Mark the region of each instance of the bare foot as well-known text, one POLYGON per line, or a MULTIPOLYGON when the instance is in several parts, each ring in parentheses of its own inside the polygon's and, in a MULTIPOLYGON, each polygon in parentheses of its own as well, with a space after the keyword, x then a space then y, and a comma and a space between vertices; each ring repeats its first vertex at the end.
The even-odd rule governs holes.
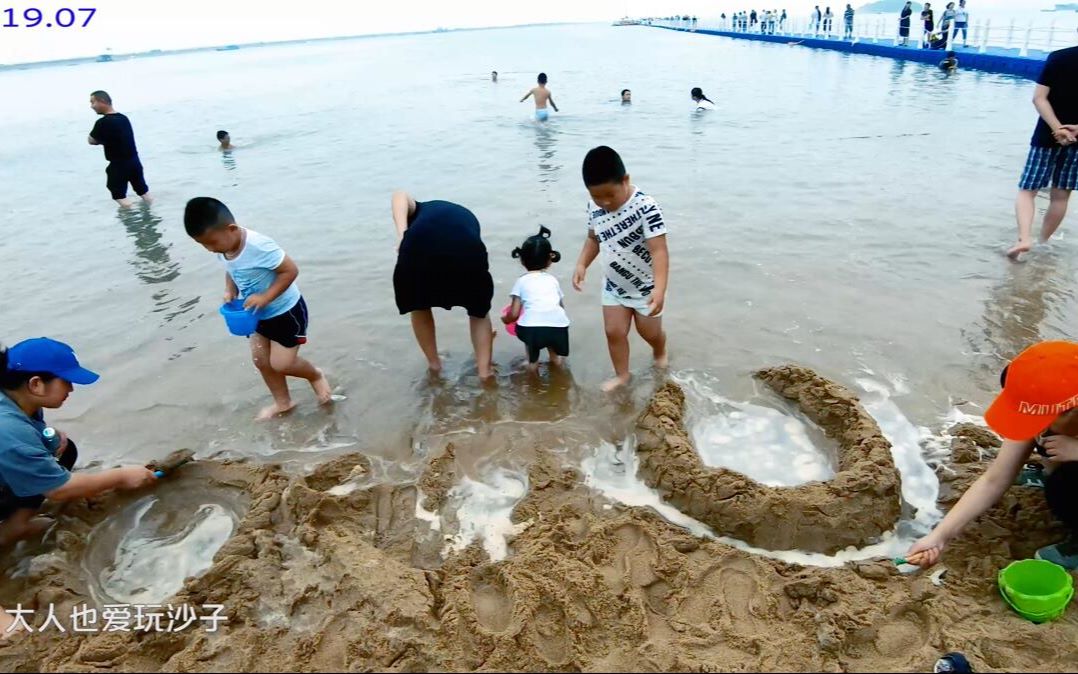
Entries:
POLYGON ((668 352, 665 348, 661 353, 653 353, 654 363, 655 367, 660 368, 667 368, 669 365, 669 361, 668 352))
POLYGON ((608 393, 628 384, 631 378, 631 375, 627 374, 626 375, 618 376, 604 382, 601 388, 602 391, 608 393))
POLYGON ((320 375, 319 379, 310 383, 320 404, 324 405, 332 402, 332 390, 329 383, 321 369, 316 369, 320 375))
POLYGON ((287 414, 295 408, 296 404, 290 401, 287 405, 283 405, 275 403, 262 409, 255 419, 259 420, 266 420, 287 414))
POLYGON ((1019 240, 1019 242, 1007 252, 1007 256, 1012 260, 1017 261, 1020 255, 1031 250, 1032 246, 1032 242, 1028 240, 1019 240))

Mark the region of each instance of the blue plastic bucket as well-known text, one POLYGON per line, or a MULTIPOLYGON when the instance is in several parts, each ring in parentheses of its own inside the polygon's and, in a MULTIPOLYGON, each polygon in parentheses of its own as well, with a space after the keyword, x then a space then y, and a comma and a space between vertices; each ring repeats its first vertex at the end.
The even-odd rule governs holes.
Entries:
POLYGON ((256 311, 249 311, 244 308, 242 300, 234 300, 221 306, 219 311, 224 318, 228 328, 232 335, 247 337, 256 331, 259 320, 256 311))

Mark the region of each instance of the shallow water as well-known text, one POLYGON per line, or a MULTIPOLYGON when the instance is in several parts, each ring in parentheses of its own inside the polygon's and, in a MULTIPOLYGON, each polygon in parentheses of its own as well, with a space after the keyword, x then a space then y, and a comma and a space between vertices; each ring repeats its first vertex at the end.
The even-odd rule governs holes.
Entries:
MULTIPOLYGON (((892 430, 908 450, 919 512, 928 512, 931 478, 915 465, 917 438, 935 434, 954 409, 981 414, 1006 360, 1034 340, 1075 335, 1074 252, 1066 224, 1057 241, 1014 266, 1000 254, 1013 237, 1011 202, 1035 117, 1029 82, 970 71, 948 78, 920 64, 643 28, 570 26, 385 38, 0 72, 0 84, 25 105, 6 111, 0 160, 0 212, 6 214, 0 254, 5 266, 5 342, 46 333, 69 342, 103 377, 49 417, 77 438, 87 457, 107 464, 144 461, 180 447, 308 464, 355 448, 383 459, 372 476, 407 482, 419 465, 415 451, 433 439, 468 438, 459 460, 473 467, 499 456, 498 467, 522 475, 525 457, 514 454, 514 439, 541 439, 581 460, 603 442, 620 442, 655 383, 642 342, 633 341, 634 388, 627 396, 604 397, 597 389, 610 370, 599 312, 599 270, 592 269, 585 293, 573 293, 568 278, 586 229, 579 164, 587 149, 603 142, 621 150, 635 183, 658 198, 669 222, 672 275, 666 316, 675 373, 707 380, 709 390, 726 400, 762 405, 750 376, 756 368, 793 361, 850 386, 869 372, 876 382, 900 382, 872 412, 906 420, 892 430), (438 314, 446 380, 430 383, 406 318, 397 315, 392 296, 393 239, 388 193, 401 186, 425 198, 452 198, 477 212, 490 253, 498 308, 521 269, 508 252, 544 223, 567 260, 555 266, 573 323, 570 370, 531 381, 522 371, 522 347, 502 332, 495 345, 498 387, 479 388, 462 311, 438 314), (305 355, 326 370, 342 399, 331 413, 316 408, 306 386, 292 385, 301 408, 290 418, 259 425, 251 419, 267 397, 242 340, 229 336, 217 312, 223 277, 213 258, 184 235, 181 219, 185 199, 201 194, 220 196, 244 224, 275 237, 297 262, 313 320, 305 355), (102 154, 83 140, 94 121, 85 94, 106 87, 135 126, 148 181, 158 200, 152 207, 118 213, 105 192, 102 154), (531 103, 517 103, 542 68, 563 111, 542 127, 530 121, 531 103), (689 112, 690 87, 701 86, 718 105, 710 115, 689 112), (226 128, 241 147, 228 155, 214 150, 215 130, 226 128), (616 103, 622 87, 634 90, 631 108, 616 103)), ((807 450, 801 431, 772 416, 742 435, 807 450)), ((827 465, 818 454, 805 471, 827 465)))
POLYGON ((180 589, 186 577, 199 575, 212 565, 214 555, 232 534, 241 516, 235 498, 219 499, 201 503, 197 488, 184 490, 186 498, 157 494, 147 495, 127 505, 123 510, 100 523, 89 535, 83 566, 93 598, 97 604, 118 603, 138 604, 160 603, 180 589))

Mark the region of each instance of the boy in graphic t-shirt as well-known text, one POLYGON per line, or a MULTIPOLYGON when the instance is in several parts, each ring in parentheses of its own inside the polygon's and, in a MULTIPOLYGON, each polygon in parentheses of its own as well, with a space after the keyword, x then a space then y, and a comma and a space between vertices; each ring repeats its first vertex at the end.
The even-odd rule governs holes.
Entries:
POLYGON ((605 392, 630 382, 628 333, 634 321, 638 333, 652 348, 656 367, 666 367, 668 363, 665 334, 662 321, 668 277, 669 261, 666 237, 667 230, 660 208, 653 198, 633 186, 620 156, 611 147, 601 146, 588 151, 583 163, 583 179, 591 197, 588 206, 588 233, 573 276, 573 287, 581 292, 588 267, 602 251, 605 270, 604 286, 602 295, 604 322, 610 354, 616 376, 602 385, 605 392))
POLYGON ((308 380, 320 404, 329 404, 332 399, 332 390, 323 372, 299 355, 300 346, 307 342, 308 313, 306 303, 295 281, 299 268, 273 239, 238 225, 226 205, 211 197, 195 197, 187 203, 183 220, 188 235, 215 255, 226 270, 225 304, 240 298, 246 309, 258 312, 259 320, 254 334, 250 335, 250 347, 253 360, 273 397, 275 403, 263 409, 257 418, 266 419, 287 413, 294 408, 288 388, 287 376, 308 380))

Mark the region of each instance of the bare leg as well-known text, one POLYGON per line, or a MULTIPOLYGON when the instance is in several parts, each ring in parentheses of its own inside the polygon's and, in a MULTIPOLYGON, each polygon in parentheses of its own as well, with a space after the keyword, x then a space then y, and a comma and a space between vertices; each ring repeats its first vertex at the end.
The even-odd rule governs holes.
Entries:
POLYGON ((291 400, 285 375, 273 369, 271 358, 271 341, 267 338, 256 333, 249 338, 252 357, 255 366, 262 376, 274 400, 274 404, 262 409, 257 418, 261 420, 268 419, 286 413, 294 408, 295 404, 291 400))
POLYGON ((20 508, 0 524, 0 545, 8 545, 42 535, 53 523, 52 519, 44 517, 37 517, 38 510, 30 508, 20 508))
POLYGON ((271 341, 270 348, 270 364, 273 370, 281 375, 305 379, 310 383, 320 404, 330 403, 332 399, 332 390, 323 372, 305 359, 299 356, 299 346, 289 348, 271 341))
POLYGON ((471 339, 475 355, 480 379, 487 380, 493 375, 492 359, 493 339, 493 330, 489 315, 479 319, 469 316, 471 339))
POLYGON ((121 199, 117 199, 113 200, 121 207, 126 208, 131 208, 133 205, 133 201, 129 198, 126 197, 121 199))
POLYGON ((1043 221, 1040 239, 1042 243, 1048 241, 1056 231, 1061 224, 1067 212, 1068 203, 1071 192, 1067 190, 1053 188, 1050 193, 1050 204, 1043 221))
POLYGON ((1031 232, 1035 213, 1035 201, 1037 190, 1020 190, 1016 198, 1015 211, 1018 230, 1018 243, 1008 251, 1007 255, 1013 260, 1017 260, 1022 253, 1027 252, 1032 248, 1031 232))
POLYGON ((666 335, 663 329, 661 317, 649 317, 636 313, 634 317, 637 331, 640 335, 652 348, 655 365, 661 368, 668 367, 668 358, 666 344, 666 335))
POLYGON ((548 350, 548 354, 551 366, 559 367, 564 364, 564 358, 556 353, 552 347, 548 350))
POLYGON ((603 306, 604 323, 610 357, 615 371, 615 377, 602 385, 603 391, 608 392, 626 384, 630 381, 629 362, 630 351, 628 336, 634 311, 628 307, 618 306, 603 306))
POLYGON ((143 201, 147 204, 152 204, 154 201, 153 197, 147 192, 141 195, 140 196, 143 201))
POLYGON ((410 312, 412 327, 418 344, 428 362, 428 367, 432 374, 439 374, 442 369, 442 363, 438 354, 436 335, 436 328, 432 310, 418 310, 410 312))

